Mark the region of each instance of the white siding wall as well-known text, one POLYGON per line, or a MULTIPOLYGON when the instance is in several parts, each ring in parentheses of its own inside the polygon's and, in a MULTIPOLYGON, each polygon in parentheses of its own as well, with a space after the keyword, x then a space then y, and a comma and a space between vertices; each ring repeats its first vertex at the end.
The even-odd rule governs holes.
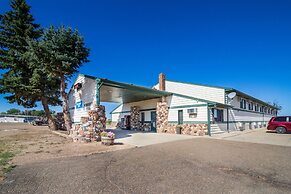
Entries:
POLYGON ((235 96, 231 102, 230 105, 231 105, 236 108, 240 108, 240 104, 238 96, 235 96))
MULTIPOLYGON (((166 91, 180 94, 198 98, 207 100, 221 103, 225 103, 225 90, 221 88, 212 87, 196 85, 192 84, 182 83, 170 81, 166 81, 166 91)), ((153 87, 157 89, 158 89, 159 85, 160 84, 158 84, 153 87)))
MULTIPOLYGON (((125 115, 130 115, 130 111, 132 106, 136 106, 140 107, 141 110, 148 109, 156 109, 157 102, 160 101, 160 98, 156 99, 154 99, 142 101, 130 103, 126 103, 121 105, 116 109, 113 112, 112 116, 112 120, 113 122, 117 122, 121 120, 125 115), (125 113, 119 113, 121 112, 127 112, 125 113)), ((151 111, 155 111, 154 110, 150 110, 148 111, 140 111, 145 113, 145 121, 150 121, 151 119, 151 111)))
POLYGON ((80 94, 74 94, 76 93, 72 90, 69 94, 69 104, 70 112, 72 119, 73 122, 76 123, 80 122, 81 117, 85 117, 88 116, 87 111, 90 110, 91 107, 90 106, 86 106, 86 104, 91 103, 95 100, 96 90, 96 81, 93 79, 85 77, 81 75, 79 75, 74 84, 78 83, 82 83, 82 87, 78 93, 80 94), (77 102, 78 102, 81 101, 83 102, 83 108, 76 109, 75 104, 77 102))
POLYGON ((168 103, 170 108, 169 111, 168 121, 171 123, 172 122, 178 122, 178 112, 179 110, 183 110, 183 120, 185 123, 190 122, 190 123, 193 122, 193 123, 198 122, 207 122, 207 108, 206 103, 191 99, 174 95, 169 97, 168 98, 168 103), (187 110, 193 108, 197 108, 198 114, 197 112, 197 117, 193 118, 190 118, 187 110))
MULTIPOLYGON (((272 115, 268 115, 259 113, 248 112, 240 110, 231 110, 230 108, 229 113, 229 120, 232 121, 238 121, 236 122, 243 121, 269 121, 272 117, 272 115)), ((224 119, 226 122, 226 111, 225 109, 224 119)))

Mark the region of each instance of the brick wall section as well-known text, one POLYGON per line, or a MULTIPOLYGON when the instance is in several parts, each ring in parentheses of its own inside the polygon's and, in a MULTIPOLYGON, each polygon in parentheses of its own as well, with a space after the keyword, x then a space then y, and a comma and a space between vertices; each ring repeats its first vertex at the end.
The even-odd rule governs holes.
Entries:
MULTIPOLYGON (((181 134, 188 135, 198 136, 202 136, 206 134, 207 134, 207 124, 183 124, 178 126, 180 126, 182 127, 181 132, 181 134)), ((169 124, 164 132, 167 133, 176 133, 176 128, 178 125, 179 124, 169 124)))
POLYGON ((136 106, 132 106, 131 109, 130 125, 132 130, 139 130, 140 128, 140 108, 136 106))
POLYGON ((165 132, 166 128, 167 130, 168 122, 168 116, 169 112, 167 103, 165 102, 159 102, 157 103, 156 114, 156 121, 157 131, 158 133, 165 132))

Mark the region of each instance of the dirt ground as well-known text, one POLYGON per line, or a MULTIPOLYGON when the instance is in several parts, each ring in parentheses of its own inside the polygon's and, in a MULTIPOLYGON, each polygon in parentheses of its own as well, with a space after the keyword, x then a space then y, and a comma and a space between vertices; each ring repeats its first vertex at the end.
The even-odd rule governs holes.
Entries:
POLYGON ((112 146, 103 146, 100 142, 86 143, 74 143, 71 139, 67 139, 51 132, 47 126, 34 126, 29 124, 13 123, 0 123, 0 146, 2 150, 7 150, 15 154, 15 155, 11 162, 15 165, 21 165, 45 160, 54 158, 71 157, 73 156, 88 155, 95 153, 111 151, 122 149, 130 147, 129 145, 122 145, 120 144, 112 146))

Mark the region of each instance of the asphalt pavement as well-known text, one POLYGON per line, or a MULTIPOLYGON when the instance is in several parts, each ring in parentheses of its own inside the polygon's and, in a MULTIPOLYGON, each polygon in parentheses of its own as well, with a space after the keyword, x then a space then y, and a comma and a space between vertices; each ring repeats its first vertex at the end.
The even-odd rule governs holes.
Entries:
POLYGON ((272 193, 291 193, 291 148, 287 147, 212 139, 204 138, 194 138, 196 139, 185 140, 159 144, 87 156, 57 159, 30 164, 16 167, 8 176, 4 183, 0 185, 0 193, 121 193, 201 193, 205 194, 210 193, 272 193))
POLYGON ((291 133, 279 134, 275 132, 271 132, 266 130, 266 128, 261 129, 247 130, 242 132, 240 131, 230 132, 232 133, 226 133, 218 135, 213 136, 214 138, 227 140, 245 142, 274 145, 287 146, 291 147, 291 133))

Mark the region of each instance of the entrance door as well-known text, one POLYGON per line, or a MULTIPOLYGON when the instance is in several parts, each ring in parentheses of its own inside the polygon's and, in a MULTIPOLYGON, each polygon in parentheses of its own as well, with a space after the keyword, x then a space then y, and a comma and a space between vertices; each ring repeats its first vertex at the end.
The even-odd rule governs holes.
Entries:
POLYGON ((179 125, 183 124, 183 110, 178 110, 178 123, 179 125))
POLYGON ((157 112, 153 111, 151 113, 151 131, 156 132, 156 113, 157 112))
POLYGON ((224 121, 223 116, 223 110, 221 109, 212 109, 212 112, 215 122, 223 122, 224 121))
POLYGON ((125 128, 129 130, 131 129, 130 124, 130 119, 131 121, 130 116, 131 115, 126 115, 125 118, 125 128))

